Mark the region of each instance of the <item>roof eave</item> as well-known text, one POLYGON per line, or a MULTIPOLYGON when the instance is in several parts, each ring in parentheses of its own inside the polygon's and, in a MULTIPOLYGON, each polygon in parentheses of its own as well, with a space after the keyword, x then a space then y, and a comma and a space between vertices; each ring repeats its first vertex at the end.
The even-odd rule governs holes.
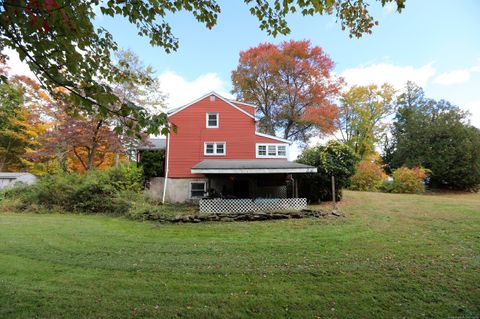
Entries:
POLYGON ((260 136, 267 138, 268 138, 279 141, 285 143, 291 144, 294 143, 288 140, 271 135, 258 132, 255 132, 255 135, 260 136))
POLYGON ((212 169, 192 168, 191 171, 192 174, 261 174, 284 173, 316 173, 318 168, 312 167, 308 167, 306 168, 250 168, 228 169, 220 169, 222 168, 212 169))
POLYGON ((195 100, 183 106, 176 108, 173 109, 169 111, 167 109, 167 116, 172 116, 180 112, 194 104, 204 99, 209 96, 213 95, 220 99, 226 103, 233 107, 242 113, 243 113, 256 121, 258 121, 258 119, 253 115, 242 109, 226 98, 213 91, 210 92, 195 100))
POLYGON ((148 151, 152 150, 150 151, 160 150, 164 150, 167 148, 163 147, 150 147, 152 148, 144 147, 138 147, 140 148, 136 148, 136 150, 141 151, 148 151))
POLYGON ((231 101, 233 103, 237 103, 247 106, 255 108, 257 108, 257 106, 249 103, 239 101, 230 99, 228 100, 231 101))

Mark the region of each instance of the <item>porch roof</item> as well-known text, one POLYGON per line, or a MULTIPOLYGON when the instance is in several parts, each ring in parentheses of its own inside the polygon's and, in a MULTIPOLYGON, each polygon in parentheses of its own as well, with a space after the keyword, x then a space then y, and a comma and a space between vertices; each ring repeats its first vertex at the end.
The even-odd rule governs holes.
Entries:
POLYGON ((191 174, 257 174, 280 173, 312 173, 317 172, 317 168, 315 167, 283 160, 205 160, 198 163, 191 168, 191 174))
POLYGON ((138 147, 137 146, 137 150, 162 150, 166 148, 166 139, 164 138, 149 138, 146 143, 143 144, 138 147))

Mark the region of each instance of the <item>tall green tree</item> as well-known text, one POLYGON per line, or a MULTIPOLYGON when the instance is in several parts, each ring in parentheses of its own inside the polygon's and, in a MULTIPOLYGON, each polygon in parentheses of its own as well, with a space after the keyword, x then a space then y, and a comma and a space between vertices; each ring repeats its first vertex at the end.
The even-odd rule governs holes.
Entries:
MULTIPOLYGON (((131 50, 122 51, 115 52, 115 64, 121 71, 122 77, 118 77, 116 82, 111 84, 113 91, 118 97, 120 101, 113 107, 120 110, 123 103, 132 103, 147 110, 151 114, 159 115, 167 109, 166 100, 167 96, 162 91, 159 79, 154 79, 154 71, 152 67, 144 65, 140 58, 131 50)), ((127 115, 117 114, 112 117, 110 121, 103 121, 117 127, 117 134, 121 136, 122 141, 125 143, 124 148, 127 152, 133 150, 146 138, 147 134, 138 134, 134 135, 130 134, 132 125, 138 125, 127 115)))
POLYGON ((368 86, 354 86, 347 91, 343 93, 340 99, 338 125, 341 140, 352 148, 358 156, 362 158, 375 152, 375 146, 380 140, 388 126, 386 119, 393 114, 395 109, 394 97, 395 91, 391 85, 385 84, 380 86, 373 84, 368 86))
POLYGON ((115 66, 120 70, 121 77, 117 77, 116 82, 111 83, 112 89, 119 99, 119 104, 116 108, 121 108, 121 104, 131 102, 146 109, 152 114, 160 114, 167 109, 166 100, 167 96, 162 92, 160 80, 156 79, 154 70, 150 65, 145 65, 137 54, 130 50, 120 50, 115 53, 115 66))
POLYGON ((331 177, 335 176, 336 196, 336 200, 341 200, 342 196, 342 189, 349 186, 351 176, 355 174, 358 158, 349 146, 338 141, 331 140, 324 146, 317 146, 305 149, 296 162, 317 167, 317 173, 303 174, 298 177, 299 185, 299 197, 305 197, 311 202, 329 201, 333 199, 331 177))
MULTIPOLYGON (((131 102, 122 102, 120 109, 112 107, 119 103, 119 98, 110 85, 124 75, 111 62, 111 54, 119 48, 111 35, 104 27, 95 27, 93 22, 98 13, 112 17, 123 17, 136 27, 139 35, 149 37, 151 45, 162 47, 167 53, 178 49, 178 42, 168 21, 177 12, 188 12, 199 22, 210 28, 216 25, 221 9, 216 0, 200 0, 196 1, 184 0, 105 1, 95 0, 6 0, 0 2, 0 50, 7 46, 17 51, 20 57, 41 80, 53 95, 67 91, 76 111, 85 111, 105 116, 119 114, 130 117, 136 124, 129 129, 137 132, 144 129, 151 133, 166 132, 165 125, 166 119, 165 115, 151 114, 141 107, 131 102), (57 91, 58 86, 65 90, 57 91)), ((304 15, 335 15, 343 29, 348 29, 351 36, 359 37, 365 33, 370 33, 376 22, 369 12, 369 3, 365 0, 321 0, 317 1, 291 0, 244 0, 246 6, 260 22, 260 28, 274 36, 291 32, 285 18, 296 11, 304 15)), ((395 3, 399 12, 403 9, 405 0, 379 0, 380 4, 395 3)))
POLYGON ((9 165, 12 146, 10 135, 13 126, 14 126, 12 122, 16 115, 16 108, 21 104, 20 92, 16 89, 7 83, 2 83, 0 86, 0 172, 7 170, 9 165))
POLYGON ((21 89, 7 82, 0 84, 0 171, 19 171, 26 168, 22 160, 24 155, 33 147, 36 145, 36 139, 39 132, 33 124, 31 120, 31 110, 25 106, 21 89))
POLYGON ((442 100, 438 101, 426 98, 422 89, 412 83, 408 83, 403 93, 399 95, 397 103, 398 107, 392 130, 392 140, 387 160, 391 168, 423 166, 431 171, 430 185, 434 187, 461 190, 478 190, 480 186, 480 131, 468 123, 468 113, 446 101, 442 100))

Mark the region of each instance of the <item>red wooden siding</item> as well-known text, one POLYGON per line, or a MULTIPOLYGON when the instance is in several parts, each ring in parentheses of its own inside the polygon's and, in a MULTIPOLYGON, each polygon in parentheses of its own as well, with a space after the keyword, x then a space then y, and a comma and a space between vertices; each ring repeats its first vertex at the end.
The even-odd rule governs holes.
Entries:
MULTIPOLYGON (((208 159, 256 159, 256 143, 260 142, 271 143, 282 143, 279 141, 255 135, 256 126, 253 118, 235 108, 226 102, 216 97, 214 101, 210 101, 209 96, 170 116, 169 121, 177 126, 177 133, 171 133, 169 147, 169 177, 173 178, 190 177, 200 177, 201 175, 195 174, 191 174, 191 167, 201 161, 208 159), (204 156, 204 142, 226 142, 226 152, 225 156, 204 156), (213 113, 215 112, 219 113, 219 128, 206 128, 206 113, 213 113)), ((244 106, 246 110, 255 108, 248 106, 244 106)))
POLYGON ((231 102, 234 104, 250 114, 254 116, 255 116, 256 108, 241 103, 235 102, 231 102))

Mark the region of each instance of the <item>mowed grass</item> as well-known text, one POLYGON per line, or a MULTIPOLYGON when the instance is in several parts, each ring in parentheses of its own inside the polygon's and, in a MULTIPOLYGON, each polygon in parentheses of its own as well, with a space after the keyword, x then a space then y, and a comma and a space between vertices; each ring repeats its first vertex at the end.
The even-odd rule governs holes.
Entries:
POLYGON ((262 222, 187 224, 170 225, 138 222, 104 216, 62 215, 0 214, 0 318, 225 318, 229 317, 282 318, 476 318, 480 315, 480 194, 404 195, 374 193, 346 192, 344 201, 340 206, 348 217, 339 219, 311 219, 262 222))

